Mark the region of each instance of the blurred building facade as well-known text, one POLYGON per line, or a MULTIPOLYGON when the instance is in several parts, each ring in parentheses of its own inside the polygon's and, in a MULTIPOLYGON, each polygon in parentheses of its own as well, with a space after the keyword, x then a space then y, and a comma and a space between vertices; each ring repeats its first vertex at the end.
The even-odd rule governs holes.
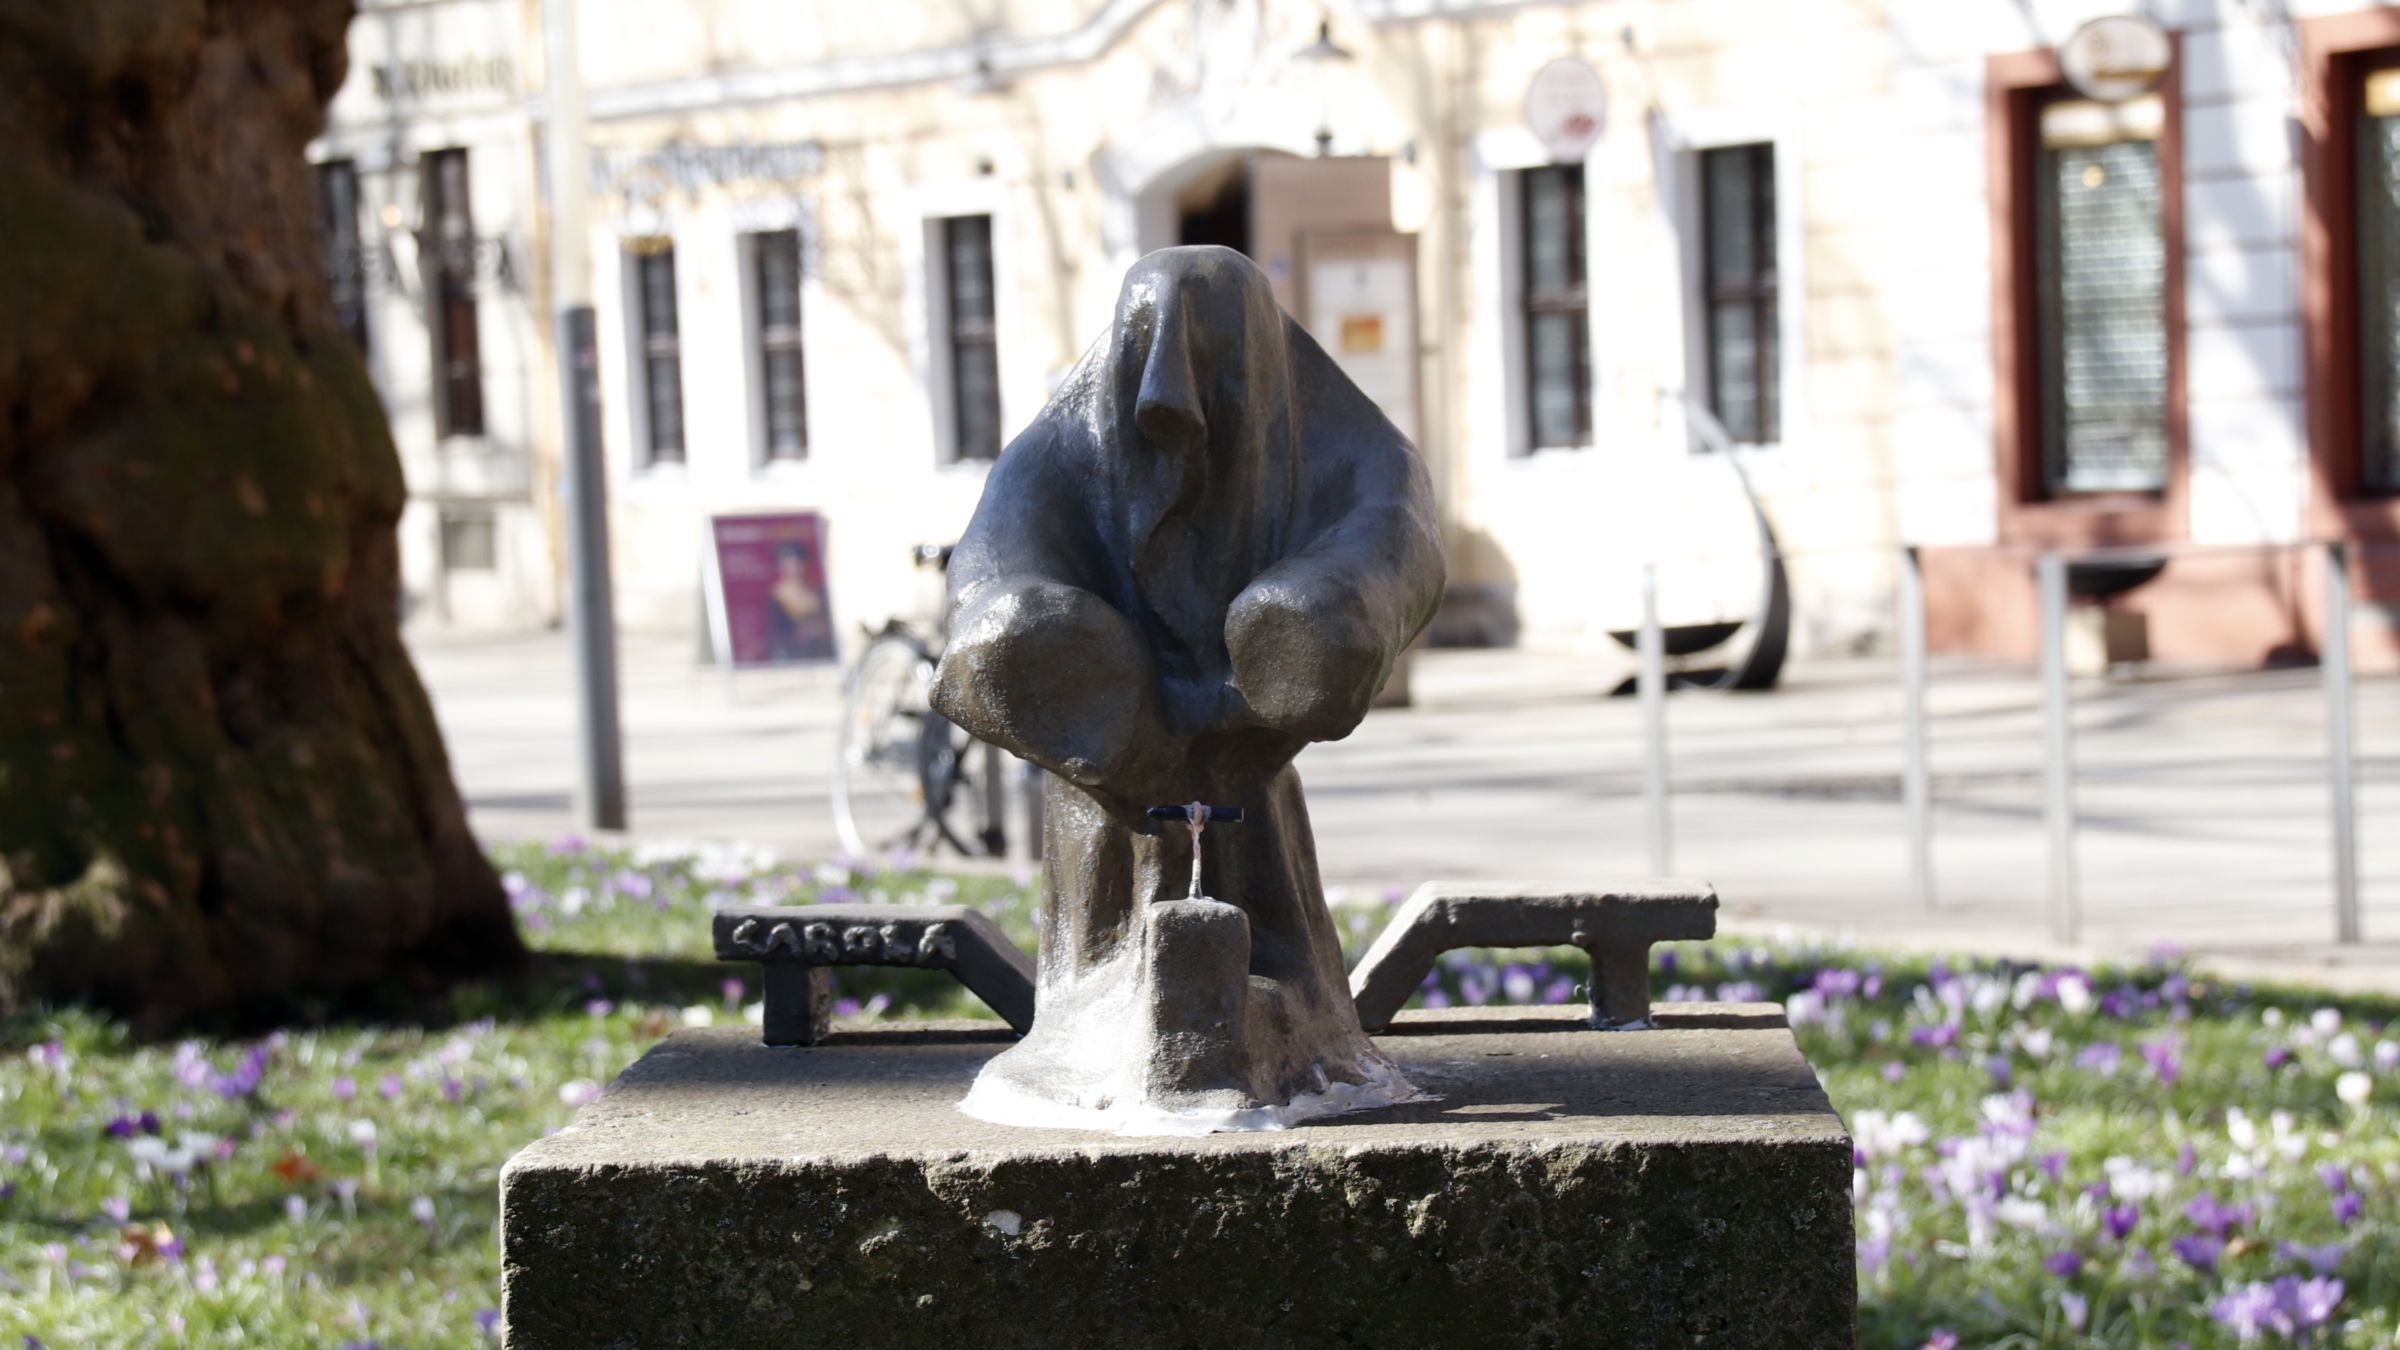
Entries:
MULTIPOLYGON (((1634 620, 1639 561, 1657 558, 1670 622, 1745 615, 1758 588, 1745 478, 1790 556, 1798 646, 1827 652, 1885 640, 1900 545, 1921 545, 1937 645, 2007 654, 2031 649, 2033 549, 2159 546, 2175 552, 2164 574, 2118 602, 2146 616, 2156 657, 2246 663, 2315 644, 2319 610, 2311 538, 2400 543, 2391 260, 2400 249, 2400 10, 2343 0, 2163 0, 2145 7, 2169 40, 2120 101, 2093 103, 2063 82, 2058 46, 2108 6, 2047 0, 1584 0, 996 0, 984 7, 582 0, 582 58, 594 129, 593 246, 620 620, 657 629, 694 623, 709 515, 808 508, 827 518, 834 611, 846 630, 910 608, 919 593, 905 551, 961 530, 992 460, 1107 322, 1125 266, 1155 246, 1212 241, 1249 252, 1292 312, 1424 449, 1440 500, 1453 577, 1444 640, 1583 644, 1634 620)), ((557 422, 544 281, 540 0, 369 0, 352 30, 353 67, 320 145, 336 284, 390 407, 415 496, 404 539, 411 605, 430 624, 539 622, 557 611, 557 422)), ((2400 555, 2370 556, 2356 635, 2365 659, 2391 662, 2400 555)))

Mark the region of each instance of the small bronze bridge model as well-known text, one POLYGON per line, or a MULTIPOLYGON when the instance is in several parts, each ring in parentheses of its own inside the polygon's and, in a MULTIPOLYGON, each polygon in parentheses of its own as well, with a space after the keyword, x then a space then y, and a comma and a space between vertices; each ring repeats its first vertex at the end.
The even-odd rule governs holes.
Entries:
POLYGON ((1712 887, 1697 881, 1659 880, 1611 890, 1572 889, 1551 884, 1428 882, 1405 901, 1352 972, 1349 985, 1364 1029, 1372 1033, 1386 1028, 1444 951, 1468 947, 1579 946, 1591 956, 1591 1025, 1604 1030, 1646 1027, 1649 1016, 1649 949, 1654 942, 1714 937, 1718 899, 1712 887))
POLYGON ((844 965, 881 965, 947 970, 1021 1034, 1031 1026, 1035 980, 1032 962, 987 916, 968 907, 876 904, 819 904, 802 906, 731 907, 716 912, 713 922, 714 951, 720 960, 761 962, 764 972, 763 1038, 768 1045, 815 1045, 824 1039, 829 1028, 832 988, 829 967, 844 965))

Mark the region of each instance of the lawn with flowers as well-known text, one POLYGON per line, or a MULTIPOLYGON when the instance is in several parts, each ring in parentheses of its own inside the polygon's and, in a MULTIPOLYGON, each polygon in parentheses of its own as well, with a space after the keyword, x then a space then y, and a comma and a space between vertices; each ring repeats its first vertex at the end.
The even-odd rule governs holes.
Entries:
MULTIPOLYGON (((709 959, 706 915, 712 904, 860 899, 977 904, 1029 946, 1033 896, 1025 879, 948 877, 908 866, 789 865, 745 849, 710 846, 605 853, 572 844, 497 851, 538 962, 523 981, 458 989, 429 1004, 402 991, 369 1008, 296 1008, 287 1030, 141 1045, 108 1020, 71 1011, 0 1022, 0 1345, 29 1346, 470 1346, 495 1339, 497 1171, 517 1146, 560 1125, 611 1076, 674 1026, 758 1019, 756 986, 709 959)), ((1725 940, 1658 949, 1660 997, 1783 1001, 1807 1053, 1856 1135, 1862 1343, 1872 1346, 2279 1344, 2391 1348, 2400 1337, 2400 1004, 2202 982, 2169 960, 2126 971, 1963 966, 1725 940)), ((1581 958, 1506 964, 1453 952, 1422 994, 1428 1004, 1573 1001, 1581 958)), ((882 1019, 977 1012, 944 976, 904 971, 843 971, 843 1014, 882 1019)), ((1355 953, 1380 928, 1393 897, 1336 896, 1338 924, 1355 953)))

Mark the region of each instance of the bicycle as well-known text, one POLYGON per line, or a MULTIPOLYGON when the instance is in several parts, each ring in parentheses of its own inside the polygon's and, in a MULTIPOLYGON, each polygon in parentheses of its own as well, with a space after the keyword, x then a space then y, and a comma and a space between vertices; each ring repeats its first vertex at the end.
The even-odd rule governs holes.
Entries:
MULTIPOLYGON (((969 767, 978 742, 931 707, 929 694, 946 635, 938 622, 925 629, 897 617, 873 634, 848 678, 832 776, 832 801, 836 830, 847 852, 860 859, 879 858, 901 847, 931 852, 946 844, 963 856, 1006 856, 1003 751, 985 744, 980 774, 969 767)), ((911 551, 915 566, 947 569, 951 546, 918 544, 911 551)))

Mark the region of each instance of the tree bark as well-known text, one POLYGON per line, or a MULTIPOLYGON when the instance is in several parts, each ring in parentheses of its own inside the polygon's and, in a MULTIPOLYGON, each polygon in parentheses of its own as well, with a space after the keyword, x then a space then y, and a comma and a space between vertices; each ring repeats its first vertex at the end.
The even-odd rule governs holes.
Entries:
POLYGON ((524 953, 498 880, 470 834, 429 703, 399 638, 396 527, 407 491, 378 396, 332 314, 305 150, 345 72, 349 0, 0 0, 0 667, 0 1009, 56 1000, 92 1000, 150 1028, 294 994, 331 995, 394 976, 446 978, 515 965, 524 953))

